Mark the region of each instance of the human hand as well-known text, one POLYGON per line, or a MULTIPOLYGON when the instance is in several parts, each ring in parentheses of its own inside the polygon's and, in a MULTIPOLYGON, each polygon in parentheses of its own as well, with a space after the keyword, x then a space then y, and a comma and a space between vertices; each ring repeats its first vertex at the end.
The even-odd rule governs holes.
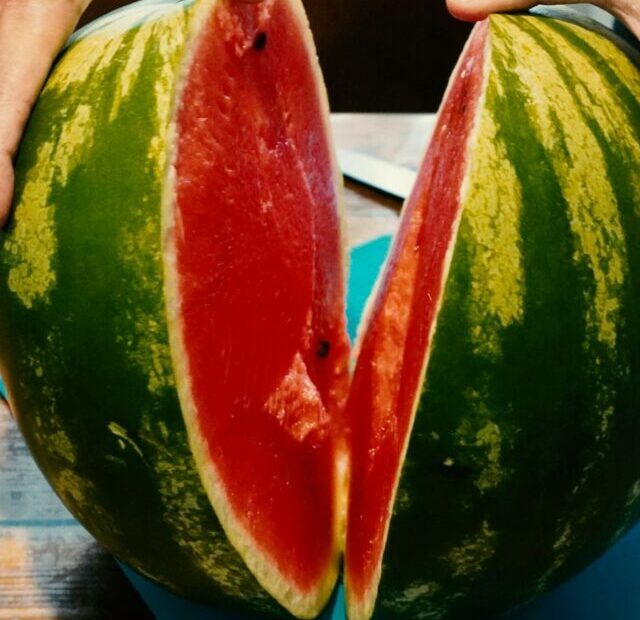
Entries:
POLYGON ((0 0, 0 227, 5 225, 10 209, 14 185, 13 160, 30 113, 55 58, 91 0, 0 0))
MULTIPOLYGON (((496 12, 527 9, 539 3, 538 1, 524 0, 447 0, 448 9, 457 18, 469 21, 475 21, 483 19, 490 13, 496 12)), ((598 0, 593 3, 613 14, 624 23, 634 34, 640 38, 640 2, 636 0, 598 0)), ((564 4, 563 0, 544 0, 542 4, 564 4)))

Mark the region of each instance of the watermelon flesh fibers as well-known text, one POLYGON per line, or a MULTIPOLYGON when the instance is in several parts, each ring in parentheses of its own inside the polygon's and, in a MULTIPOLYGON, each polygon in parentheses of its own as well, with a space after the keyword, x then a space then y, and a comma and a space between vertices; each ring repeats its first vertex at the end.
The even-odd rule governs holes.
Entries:
POLYGON ((171 228, 175 257, 176 341, 184 356, 183 400, 199 463, 207 491, 230 538, 263 584, 279 573, 283 592, 292 588, 306 594, 322 584, 325 597, 336 579, 338 516, 336 465, 341 410, 346 396, 349 347, 345 327, 341 237, 334 166, 317 74, 308 54, 308 33, 297 24, 302 18, 289 3, 276 1, 256 4, 219 2, 200 35, 186 78, 177 115, 176 196, 171 228))

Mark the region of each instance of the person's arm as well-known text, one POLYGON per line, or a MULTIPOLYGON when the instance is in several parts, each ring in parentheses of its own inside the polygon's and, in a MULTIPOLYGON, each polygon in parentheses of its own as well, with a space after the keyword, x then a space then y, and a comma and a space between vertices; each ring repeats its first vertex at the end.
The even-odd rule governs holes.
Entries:
POLYGON ((14 182, 13 159, 30 112, 55 58, 91 0, 0 0, 0 227, 6 222, 11 204, 14 182))
MULTIPOLYGON (((489 13, 526 9, 540 3, 527 0, 446 0, 449 11, 457 18, 469 21, 483 20, 489 13)), ((613 14, 629 28, 640 39, 640 0, 600 0, 593 3, 613 14)), ((560 0, 548 0, 542 3, 552 5, 567 3, 560 0)))

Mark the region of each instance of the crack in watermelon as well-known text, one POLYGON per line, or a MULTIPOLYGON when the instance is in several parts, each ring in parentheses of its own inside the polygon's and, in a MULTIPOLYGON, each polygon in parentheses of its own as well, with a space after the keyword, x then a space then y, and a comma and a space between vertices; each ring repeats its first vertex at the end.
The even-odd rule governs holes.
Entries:
POLYGON ((279 423, 286 432, 297 441, 301 442, 308 439, 314 445, 320 445, 327 437, 331 418, 322 403, 321 395, 309 376, 308 369, 300 353, 296 353, 290 368, 280 384, 269 397, 265 404, 266 411, 277 419, 279 423))

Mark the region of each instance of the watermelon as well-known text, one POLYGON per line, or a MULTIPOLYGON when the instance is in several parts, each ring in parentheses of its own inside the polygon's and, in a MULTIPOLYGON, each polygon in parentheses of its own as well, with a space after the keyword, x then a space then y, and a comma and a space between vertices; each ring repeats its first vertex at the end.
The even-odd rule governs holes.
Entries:
POLYGON ((338 175, 328 128, 328 107, 306 18, 299 0, 137 2, 76 34, 55 67, 32 115, 16 163, 15 211, 0 239, 0 367, 12 408, 38 464, 69 509, 115 556, 174 592, 233 611, 308 618, 318 615, 335 588, 342 551, 349 618, 448 618, 497 612, 545 592, 602 552, 640 516, 640 327, 635 311, 640 298, 640 60, 598 29, 538 14, 494 16, 476 27, 451 80, 432 139, 355 348, 350 354, 344 319, 344 263, 338 175))
POLYGON ((640 279, 640 65, 604 35, 564 21, 529 15, 498 15, 476 27, 455 72, 426 155, 359 342, 359 353, 346 409, 351 465, 345 560, 348 618, 437 618, 485 616, 537 596, 584 566, 624 533, 640 514, 640 279))
POLYGON ((314 618, 333 592, 339 566, 341 521, 339 459, 342 410, 347 388, 349 346, 345 328, 342 237, 337 198, 339 179, 328 132, 328 106, 306 17, 298 0, 267 0, 258 4, 221 0, 190 3, 143 2, 127 8, 80 32, 57 63, 34 110, 16 162, 15 215, 0 236, 0 370, 19 424, 39 466, 69 509, 117 557, 177 593, 227 609, 314 618))

